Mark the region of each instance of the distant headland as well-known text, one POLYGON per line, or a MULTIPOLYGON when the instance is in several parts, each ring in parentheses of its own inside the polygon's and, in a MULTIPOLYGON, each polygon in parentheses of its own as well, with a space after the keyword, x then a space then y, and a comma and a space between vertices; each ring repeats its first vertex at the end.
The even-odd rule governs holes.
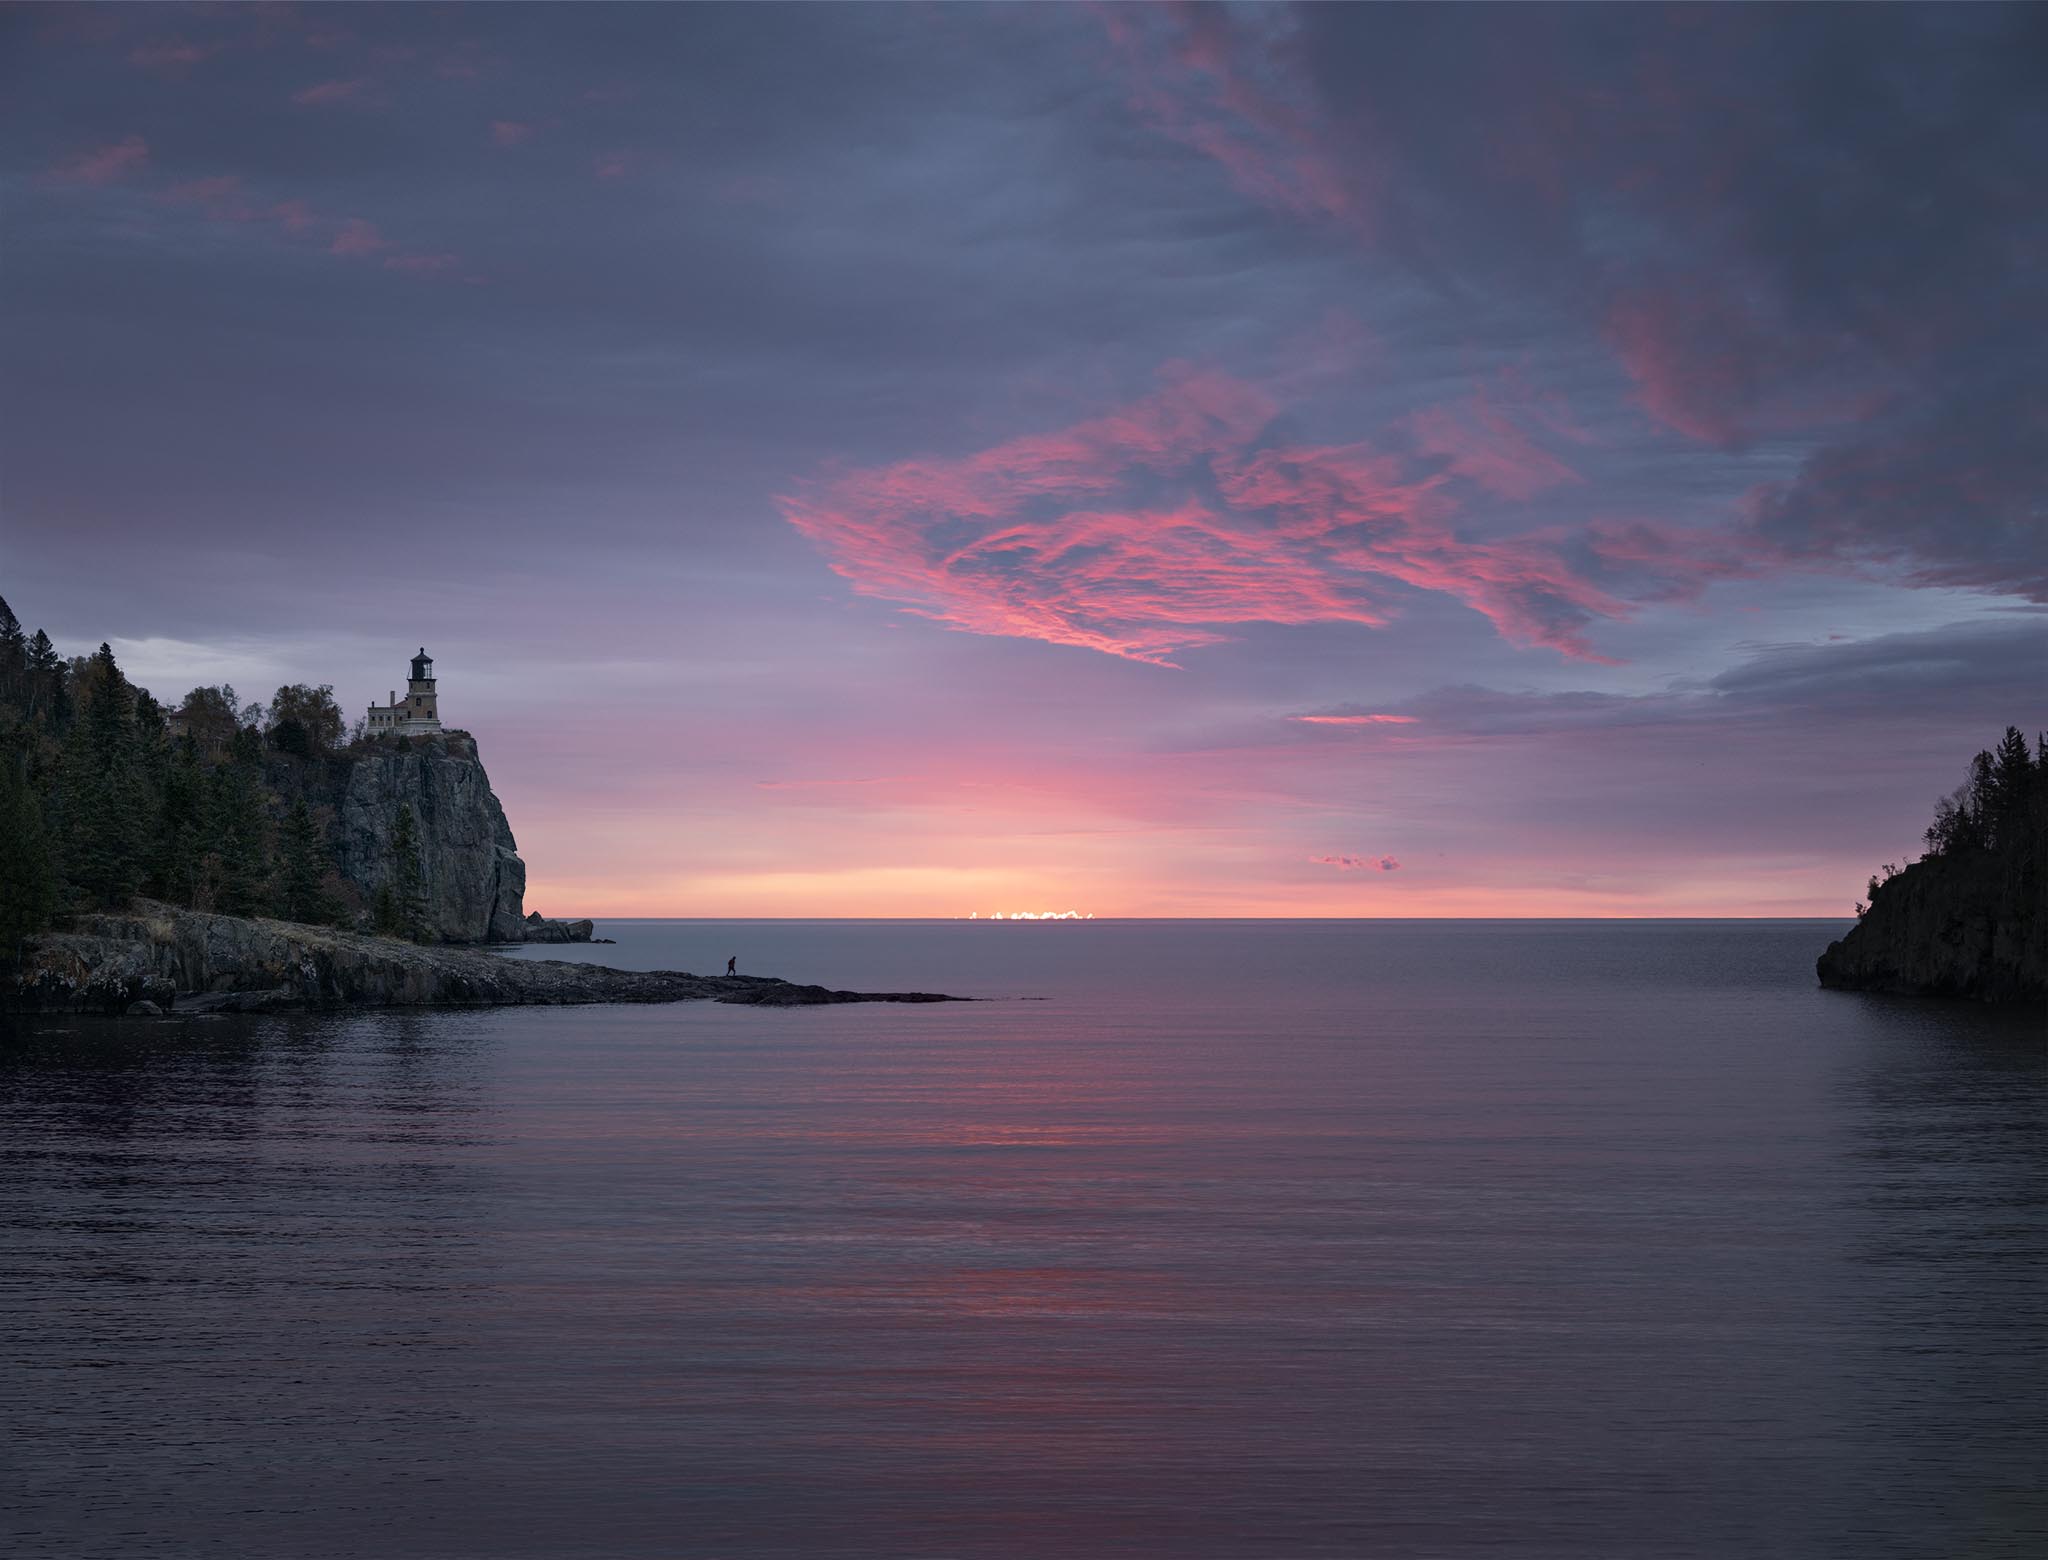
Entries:
POLYGON ((195 688, 170 707, 126 679, 109 645, 67 662, 41 630, 29 635, 0 600, 0 1010, 287 1006, 711 1000, 781 1005, 860 1000, 948 1000, 922 993, 870 997, 783 982, 504 959, 482 945, 593 941, 593 923, 547 919, 524 909, 526 868, 470 733, 442 726, 434 664, 423 645, 412 659, 408 686, 346 729, 331 686, 283 685, 268 705, 242 702, 231 686, 195 688))
POLYGON ((2031 755, 2023 732, 2009 726, 1997 747, 1977 753, 1964 784, 1938 803, 1921 859, 1902 868, 1888 863, 1871 879, 1854 928, 1819 957, 1819 981, 1828 987, 2020 1002, 2048 1001, 2048 745, 2038 739, 2031 755))

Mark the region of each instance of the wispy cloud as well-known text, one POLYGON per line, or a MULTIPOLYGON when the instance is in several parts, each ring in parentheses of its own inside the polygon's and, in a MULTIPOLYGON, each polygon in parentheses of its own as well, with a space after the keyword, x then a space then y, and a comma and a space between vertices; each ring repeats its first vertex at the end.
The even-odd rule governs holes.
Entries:
POLYGON ((963 459, 910 461, 842 476, 782 501, 785 513, 856 587, 967 631, 1031 638, 1169 666, 1179 651, 1219 642, 1228 624, 1389 623, 1406 591, 1444 594, 1483 614, 1508 641, 1598 660, 1586 632, 1595 622, 1629 618, 1641 603, 1693 594, 1711 580, 1753 571, 1769 549, 1725 537, 1707 538, 1642 522, 1500 539, 1467 539, 1453 527, 1457 504, 1441 475, 1371 445, 1305 446, 1273 441, 1278 404, 1262 389, 1218 372, 1178 368, 1152 396, 1056 433, 1019 438, 963 459))
POLYGON ((375 224, 365 219, 351 218, 344 221, 329 244, 330 253, 341 256, 365 256, 374 254, 389 247, 389 241, 385 239, 375 224))
POLYGON ((181 38, 160 40, 133 48, 127 56, 129 63, 141 68, 177 74, 221 52, 226 45, 218 42, 197 43, 181 38))
POLYGON ((1383 872, 1392 872, 1400 869, 1401 863, 1391 855, 1376 857, 1362 857, 1346 855, 1319 855, 1308 858, 1312 864, 1332 866, 1342 871, 1377 870, 1383 872))
POLYGON ((308 86, 292 94, 292 102, 304 106, 319 106, 359 100, 369 83, 367 78, 352 78, 331 80, 308 86))
POLYGON ((149 161, 149 144, 139 135, 129 135, 118 141, 79 151, 61 160, 50 172, 50 177, 59 181, 93 185, 106 185, 139 172, 149 161))

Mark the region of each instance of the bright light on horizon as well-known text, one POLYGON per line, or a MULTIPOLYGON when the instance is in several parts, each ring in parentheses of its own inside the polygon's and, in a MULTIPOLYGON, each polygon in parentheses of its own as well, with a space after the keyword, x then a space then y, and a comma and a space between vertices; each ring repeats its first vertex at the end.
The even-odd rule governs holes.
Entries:
POLYGON ((1418 717, 1387 713, 1325 715, 1311 714, 1294 715, 1287 718, 1302 723, 1339 726, 1361 726, 1391 724, 1412 724, 1417 722, 1418 717))
POLYGON ((1067 921, 1090 920, 1096 918, 1092 912, 1085 914, 1072 910, 1057 912, 995 912, 984 918, 977 912, 970 912, 969 920, 1005 921, 1067 921))

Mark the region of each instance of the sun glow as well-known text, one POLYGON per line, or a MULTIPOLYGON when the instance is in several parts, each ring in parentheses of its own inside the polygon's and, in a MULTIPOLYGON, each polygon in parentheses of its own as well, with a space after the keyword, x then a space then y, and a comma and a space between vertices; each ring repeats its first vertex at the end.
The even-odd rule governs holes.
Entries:
POLYGON ((1067 921, 1090 920, 1096 918, 1092 912, 1084 914, 1073 910, 1064 911, 993 913, 984 918, 977 912, 971 912, 968 919, 973 920, 1004 921, 1067 921))

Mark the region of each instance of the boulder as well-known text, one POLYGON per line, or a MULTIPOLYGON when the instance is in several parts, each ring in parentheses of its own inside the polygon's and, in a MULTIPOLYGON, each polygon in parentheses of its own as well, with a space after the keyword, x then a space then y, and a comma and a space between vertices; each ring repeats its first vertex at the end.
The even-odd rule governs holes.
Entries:
POLYGON ((522 941, 541 943, 588 943, 594 940, 594 922, 588 919, 570 921, 542 918, 537 911, 528 915, 524 924, 522 941))

